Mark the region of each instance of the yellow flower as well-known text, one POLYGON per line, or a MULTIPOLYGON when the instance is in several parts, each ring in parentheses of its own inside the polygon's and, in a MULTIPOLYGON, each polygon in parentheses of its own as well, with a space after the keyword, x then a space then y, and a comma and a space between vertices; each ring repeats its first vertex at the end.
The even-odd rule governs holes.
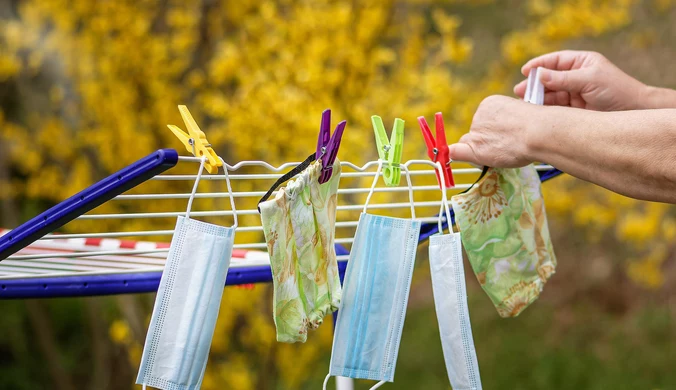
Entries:
POLYGON ((7 80, 11 77, 15 75, 19 72, 21 67, 20 62, 18 57, 13 55, 3 55, 0 51, 0 82, 3 82, 7 80))
POLYGON ((652 216, 636 212, 629 212, 619 221, 617 229, 619 239, 641 244, 648 242, 657 235, 657 229, 659 228, 661 220, 660 216, 652 216))
POLYGON ((130 342, 131 338, 129 326, 128 327, 127 323, 121 320, 115 320, 111 325, 109 329, 109 334, 111 339, 115 342, 121 344, 127 344, 130 342))
POLYGON ((664 277, 661 266, 666 257, 667 253, 665 245, 658 245, 645 257, 638 260, 634 260, 629 263, 627 271, 632 280, 648 288, 658 288, 662 286, 664 282, 664 277))

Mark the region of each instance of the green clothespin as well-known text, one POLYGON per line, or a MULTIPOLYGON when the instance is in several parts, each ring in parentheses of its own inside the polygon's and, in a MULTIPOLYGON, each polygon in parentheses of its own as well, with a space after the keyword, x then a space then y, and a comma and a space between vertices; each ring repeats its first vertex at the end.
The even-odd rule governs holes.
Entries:
POLYGON ((390 141, 388 140, 385 128, 381 117, 374 115, 371 118, 374 129, 379 158, 386 162, 383 166, 383 175, 386 186, 391 187, 400 185, 401 171, 400 165, 403 151, 404 125, 405 121, 399 118, 395 119, 390 141))

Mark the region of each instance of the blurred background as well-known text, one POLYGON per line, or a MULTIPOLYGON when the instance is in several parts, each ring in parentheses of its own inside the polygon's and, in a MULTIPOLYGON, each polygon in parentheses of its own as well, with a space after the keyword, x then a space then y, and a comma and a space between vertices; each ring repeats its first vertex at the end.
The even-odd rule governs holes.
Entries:
MULTIPOLYGON (((330 106, 336 118, 349 120, 338 158, 362 164, 377 157, 369 116, 398 117, 408 122, 404 159, 424 158, 425 150, 415 117, 443 111, 450 143, 466 132, 479 101, 492 94, 512 94, 511 87, 523 78, 518 69, 531 57, 561 48, 597 50, 641 82, 676 88, 676 0, 487 0, 479 1, 387 0, 353 1, 97 0, 0 0, 0 227, 11 228, 96 181, 160 147, 181 148, 165 124, 182 124, 176 105, 186 104, 219 153, 230 163, 258 158, 273 163, 299 161, 315 148, 320 112, 330 106)), ((467 265, 469 304, 484 389, 676 389, 676 210, 673 206, 631 200, 569 177, 561 177, 542 186, 559 266, 540 299, 516 319, 500 319, 467 265)), ((133 389, 155 294, 105 297, 9 301, 0 301, 0 389, 133 389)), ((258 285, 252 289, 226 287, 203 389, 317 389, 328 369, 332 336, 330 320, 311 335, 306 344, 277 344, 272 318, 270 285, 258 285)), ((427 262, 427 245, 422 244, 419 253, 394 383, 385 385, 387 389, 449 389, 439 338, 427 262)), ((369 383, 357 382, 357 388, 368 388, 369 383)))

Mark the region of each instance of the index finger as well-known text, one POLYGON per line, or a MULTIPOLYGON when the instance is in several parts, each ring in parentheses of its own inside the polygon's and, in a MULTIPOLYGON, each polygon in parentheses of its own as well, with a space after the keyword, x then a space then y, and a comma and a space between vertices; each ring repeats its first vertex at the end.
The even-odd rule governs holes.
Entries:
POLYGON ((534 58, 527 62, 521 69, 521 71, 524 76, 528 76, 531 69, 539 67, 543 67, 547 69, 563 71, 561 70, 570 70, 578 68, 581 66, 583 57, 587 54, 583 51, 565 50, 550 53, 534 58))
POLYGON ((525 95, 525 92, 527 88, 527 80, 523 80, 515 86, 513 90, 516 95, 523 99, 525 95))

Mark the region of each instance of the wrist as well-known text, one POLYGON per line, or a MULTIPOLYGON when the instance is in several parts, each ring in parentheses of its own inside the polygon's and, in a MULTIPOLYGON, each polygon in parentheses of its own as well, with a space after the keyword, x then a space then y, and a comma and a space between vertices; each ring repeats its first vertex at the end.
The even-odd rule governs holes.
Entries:
POLYGON ((528 115, 523 116, 523 126, 525 133, 525 157, 532 162, 540 162, 547 163, 542 159, 546 156, 547 144, 549 139, 551 139, 557 115, 557 107, 543 106, 537 106, 533 105, 528 115))
POLYGON ((653 109, 676 108, 676 90, 669 89, 650 86, 645 86, 640 96, 640 109, 653 109))

